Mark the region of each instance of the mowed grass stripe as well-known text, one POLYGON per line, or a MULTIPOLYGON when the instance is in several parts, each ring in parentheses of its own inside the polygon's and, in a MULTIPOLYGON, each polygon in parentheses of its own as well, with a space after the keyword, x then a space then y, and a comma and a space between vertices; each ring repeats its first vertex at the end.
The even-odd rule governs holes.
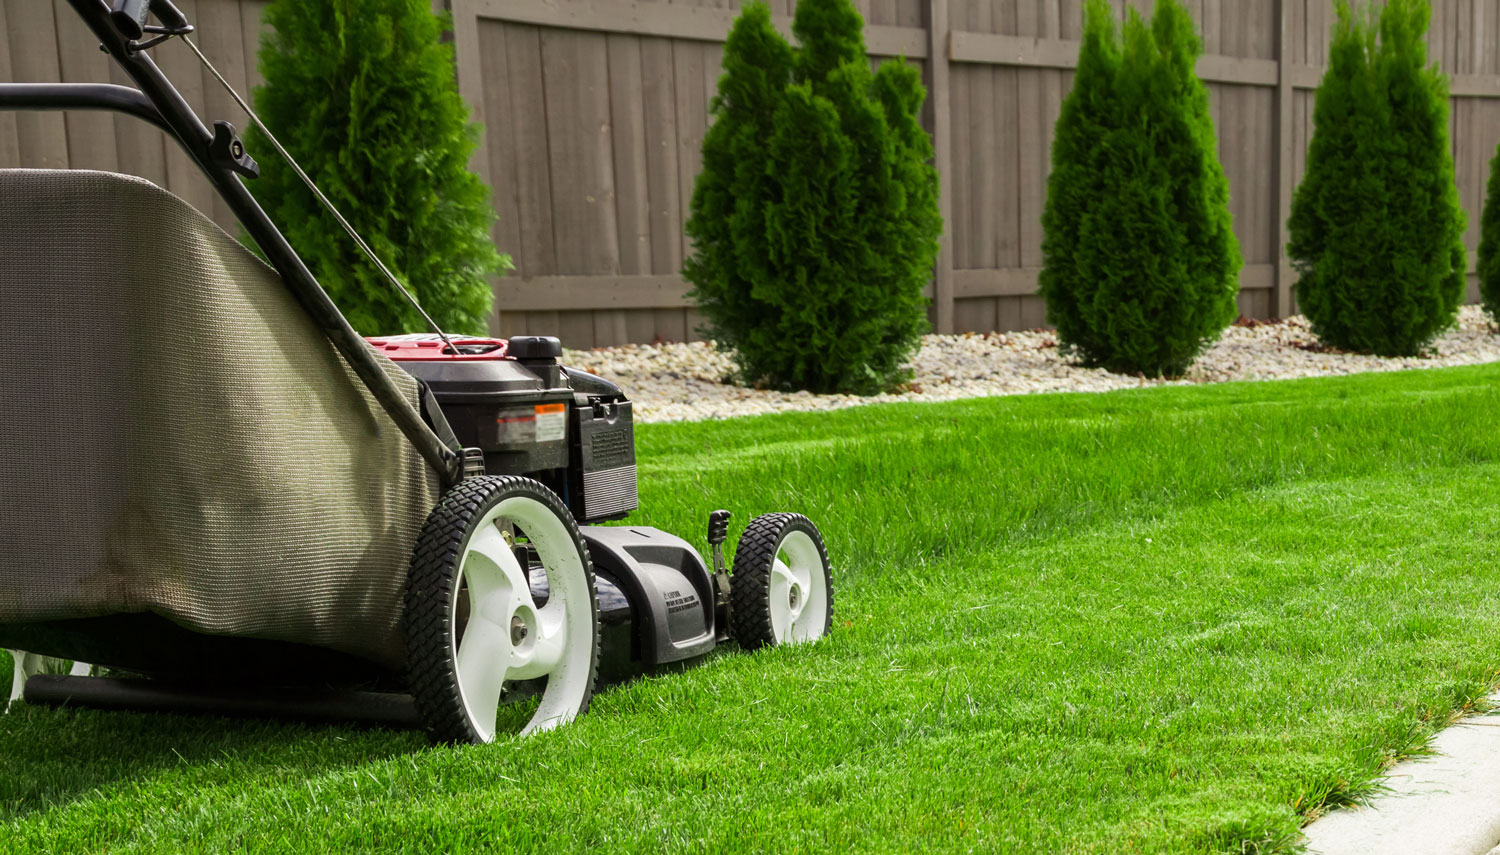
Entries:
POLYGON ((804 510, 824 528, 839 578, 835 636, 815 647, 746 656, 727 650, 701 667, 606 691, 578 725, 535 739, 473 749, 427 749, 419 735, 173 717, 22 710, 0 721, 0 846, 22 851, 350 851, 581 851, 975 851, 1158 852, 1291 851, 1305 815, 1364 794, 1383 763, 1419 748, 1432 730, 1485 694, 1500 664, 1495 478, 1500 470, 1494 366, 1313 381, 893 406, 641 429, 643 522, 700 538, 706 510, 804 510))

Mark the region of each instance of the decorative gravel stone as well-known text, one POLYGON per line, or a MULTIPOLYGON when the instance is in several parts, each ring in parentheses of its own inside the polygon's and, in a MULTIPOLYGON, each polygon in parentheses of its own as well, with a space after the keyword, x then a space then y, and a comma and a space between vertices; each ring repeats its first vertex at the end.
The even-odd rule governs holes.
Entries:
POLYGON ((1439 338, 1427 356, 1385 359, 1324 349, 1302 315, 1278 322, 1243 321, 1232 327, 1178 380, 1154 380, 1082 367, 1059 353, 1054 331, 925 336, 913 367, 915 377, 902 392, 868 397, 779 392, 743 387, 726 382, 734 367, 731 359, 708 342, 623 346, 565 353, 566 363, 618 382, 635 403, 635 417, 641 421, 699 420, 788 411, 833 409, 894 401, 939 401, 988 396, 1063 391, 1102 391, 1158 385, 1178 385, 1241 380, 1268 380, 1461 365, 1500 361, 1500 338, 1479 306, 1461 308, 1458 326, 1439 338))

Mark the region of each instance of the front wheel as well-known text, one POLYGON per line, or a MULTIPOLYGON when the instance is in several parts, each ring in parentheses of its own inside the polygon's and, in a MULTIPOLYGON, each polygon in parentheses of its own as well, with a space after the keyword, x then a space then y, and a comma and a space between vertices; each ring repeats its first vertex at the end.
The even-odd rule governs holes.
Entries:
POLYGON ((829 633, 832 611, 831 571, 824 542, 816 526, 802 514, 774 513, 756 517, 741 536, 735 554, 731 581, 730 634, 745 649, 814 641, 829 633))
MULTIPOLYGON (((449 491, 427 520, 415 547, 408 578, 403 623, 410 685, 418 715, 434 739, 442 742, 488 743, 501 731, 500 710, 519 694, 537 698, 535 709, 519 730, 524 735, 566 724, 586 711, 593 693, 598 657, 599 633, 593 569, 587 548, 569 511, 552 490, 526 477, 483 477, 467 479, 449 491)), ((516 722, 514 707, 505 720, 516 722)))

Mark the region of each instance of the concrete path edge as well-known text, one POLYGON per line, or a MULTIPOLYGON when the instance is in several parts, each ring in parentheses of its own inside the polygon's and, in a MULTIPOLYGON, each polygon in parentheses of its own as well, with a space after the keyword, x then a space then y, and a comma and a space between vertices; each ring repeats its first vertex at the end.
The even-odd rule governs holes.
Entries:
MULTIPOLYGON (((1390 791, 1375 798, 1369 806, 1336 811, 1309 824, 1305 830, 1309 855, 1500 855, 1500 713, 1470 717, 1439 733, 1431 744, 1434 754, 1397 764, 1386 773, 1383 783, 1390 791)), ((1490 699, 1500 705, 1500 691, 1490 699)))

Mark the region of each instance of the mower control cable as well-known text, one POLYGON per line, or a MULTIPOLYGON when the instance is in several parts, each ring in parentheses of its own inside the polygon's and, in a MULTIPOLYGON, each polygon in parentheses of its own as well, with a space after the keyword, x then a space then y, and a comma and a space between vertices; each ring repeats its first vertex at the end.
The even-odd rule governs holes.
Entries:
POLYGON ((300 166, 246 101, 212 64, 195 43, 184 35, 180 38, 192 51, 207 70, 212 74, 267 138, 272 145, 324 207, 337 221, 348 235, 391 284, 424 319, 429 326, 443 341, 449 351, 456 355, 460 353, 449 337, 422 307, 415 297, 376 254, 300 166))

